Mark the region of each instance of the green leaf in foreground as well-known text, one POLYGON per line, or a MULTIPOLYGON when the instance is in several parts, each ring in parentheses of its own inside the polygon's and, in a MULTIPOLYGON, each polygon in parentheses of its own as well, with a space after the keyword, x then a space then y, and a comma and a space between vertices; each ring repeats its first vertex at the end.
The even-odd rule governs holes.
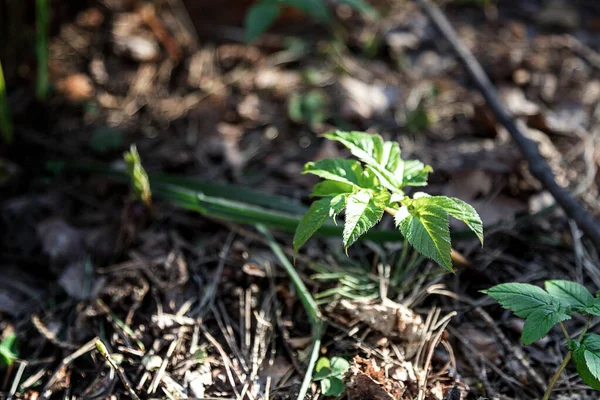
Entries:
POLYGON ((355 160, 343 159, 324 159, 313 162, 306 163, 302 173, 308 173, 319 176, 324 179, 348 184, 354 186, 358 186, 360 181, 359 177, 363 174, 363 170, 359 162, 355 160))
POLYGON ((299 250, 304 244, 325 222, 330 215, 330 208, 331 198, 327 197, 313 202, 308 211, 300 221, 296 230, 293 240, 294 254, 297 255, 299 250))
POLYGON ((339 397, 345 390, 345 385, 343 381, 344 374, 347 372, 350 366, 349 362, 343 358, 339 357, 332 357, 331 361, 326 357, 322 357, 316 362, 315 373, 313 376, 313 381, 320 381, 321 389, 324 396, 339 397))
POLYGON ((280 5, 273 1, 269 0, 263 0, 251 7, 246 15, 245 22, 245 41, 248 43, 253 41, 266 31, 274 23, 280 12, 280 5))
POLYGON ((493 287, 482 292, 490 296, 500 303, 501 306, 511 311, 520 317, 527 318, 532 313, 537 310, 544 308, 553 304, 553 298, 548 293, 538 286, 522 283, 505 283, 493 287))
POLYGON ((575 310, 580 311, 593 306, 595 300, 591 293, 583 286, 575 282, 564 280, 551 280, 545 282, 545 288, 547 292, 565 306, 571 307, 575 310))
POLYGON ((377 223, 381 218, 390 195, 386 192, 375 194, 370 190, 363 189, 349 196, 346 206, 346 216, 343 234, 343 243, 346 250, 361 236, 377 223))
POLYGON ((410 204, 416 207, 424 206, 428 204, 440 206, 451 216, 465 223, 476 235, 482 244, 484 239, 483 234, 483 225, 480 217, 476 210, 470 205, 460 199, 443 196, 426 196, 410 201, 410 204))
POLYGON ((14 361, 14 360, 18 358, 18 354, 16 349, 17 345, 17 337, 15 333, 9 333, 0 343, 0 365, 7 366, 11 365, 14 361))
POLYGON ((596 390, 600 390, 600 336, 595 334, 586 334, 581 344, 574 341, 569 342, 569 347, 573 350, 572 357, 579 375, 586 384, 596 390))
POLYGON ((567 320, 571 318, 560 305, 555 303, 547 306, 541 307, 530 313, 525 322, 522 333, 522 340, 523 344, 528 345, 546 336, 553 326, 560 322, 567 320))
POLYGON ((451 257, 451 246, 447 212, 441 207, 436 205, 426 204, 418 207, 408 207, 404 206, 397 210, 395 217, 396 224, 400 229, 402 233, 408 241, 414 248, 425 256, 432 259, 449 271, 453 272, 451 257))

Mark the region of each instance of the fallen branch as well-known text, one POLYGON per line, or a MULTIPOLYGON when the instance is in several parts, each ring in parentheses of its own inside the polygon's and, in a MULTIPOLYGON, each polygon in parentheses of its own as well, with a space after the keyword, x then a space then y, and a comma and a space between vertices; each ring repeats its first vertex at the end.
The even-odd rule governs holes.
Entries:
POLYGON ((497 91, 474 56, 463 45, 448 20, 439 8, 429 0, 415 0, 432 21, 440 32, 450 44, 476 86, 481 92, 490 108, 498 120, 508 131, 528 163, 530 172, 548 190, 570 218, 575 221, 580 228, 588 237, 599 250, 600 248, 600 225, 594 219, 569 192, 557 184, 553 173, 545 160, 541 155, 536 144, 524 135, 517 125, 500 100, 497 91))

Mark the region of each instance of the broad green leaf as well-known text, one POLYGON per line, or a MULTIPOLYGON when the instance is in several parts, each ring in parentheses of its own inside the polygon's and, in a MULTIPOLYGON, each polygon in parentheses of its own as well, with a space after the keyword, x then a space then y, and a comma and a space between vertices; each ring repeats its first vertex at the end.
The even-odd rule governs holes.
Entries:
POLYGON ((343 243, 346 250, 351 245, 362 235, 366 232, 380 220, 389 199, 389 195, 386 191, 375 195, 371 190, 363 189, 349 196, 346 205, 346 216, 343 234, 343 243))
POLYGON ((335 219, 337 215, 341 212, 346 205, 348 194, 340 194, 331 199, 330 206, 329 216, 334 219, 334 223, 338 224, 337 223, 335 219))
POLYGON ((15 333, 11 333, 6 336, 0 343, 0 365, 7 366, 11 365, 18 356, 17 349, 17 337, 15 333))
POLYGON ((363 170, 359 162, 355 160, 345 159, 324 159, 313 162, 309 162, 304 165, 303 173, 308 173, 316 175, 324 179, 345 183, 355 186, 359 185, 361 175, 363 174, 363 170))
POLYGON ((325 1, 326 0, 281 0, 282 4, 288 5, 298 9, 306 13, 312 17, 320 21, 325 22, 329 21, 329 10, 325 1))
POLYGON ((420 207, 402 207, 396 212, 395 221, 402 233, 408 241, 414 248, 425 256, 432 259, 449 271, 453 272, 451 257, 451 250, 450 235, 448 223, 448 214, 444 209, 436 205, 427 204, 420 207))
POLYGON ((271 26, 278 16, 280 12, 280 5, 272 0, 263 0, 252 6, 247 13, 245 19, 245 41, 248 43, 253 41, 259 37, 262 34, 271 26))
POLYGON ((416 160, 404 160, 404 166, 402 182, 402 186, 426 186, 427 182, 428 174, 434 170, 430 166, 424 164, 420 161, 416 160))
POLYGON ((400 190, 401 180, 395 176, 395 170, 403 166, 403 162, 399 160, 400 153, 398 144, 385 144, 380 135, 372 134, 361 132, 354 132, 333 131, 322 135, 331 140, 338 141, 348 148, 352 154, 367 165, 380 181, 381 185, 392 191, 400 190), (394 161, 395 157, 399 161, 394 161))
POLYGON ((551 295, 538 286, 522 283, 504 283, 482 291, 484 293, 490 296, 500 303, 501 306, 511 311, 521 318, 526 318, 535 311, 551 305, 554 303, 551 295))
POLYGON ((545 282, 545 287, 546 291, 562 304, 572 308, 577 311, 592 307, 594 306, 594 298, 590 292, 583 286, 575 282, 564 280, 551 280, 545 282))
POLYGON ((309 209, 298 224, 293 240, 294 254, 297 255, 299 250, 304 244, 325 222, 330 215, 330 210, 331 198, 322 198, 312 203, 309 209))
POLYGON ((579 375, 584 382, 595 390, 600 390, 600 381, 599 377, 600 369, 600 350, 596 344, 599 338, 598 335, 592 334, 586 334, 584 338, 581 344, 580 344, 573 340, 569 342, 569 348, 573 350, 572 357, 579 375))
POLYGON ((522 339, 523 344, 528 345, 546 336, 552 327, 558 323, 571 318, 560 305, 555 303, 556 304, 548 305, 539 308, 534 311, 527 317, 523 328, 522 339))
POLYGON ((320 383, 321 385, 321 390, 324 396, 338 397, 343 394, 346 388, 345 384, 343 382, 340 378, 334 377, 324 378, 320 383))
POLYGON ((325 180, 317 183, 313 188, 311 195, 317 197, 331 197, 346 193, 352 193, 354 186, 350 184, 342 182, 329 180, 325 180))
POLYGON ((451 216, 465 223, 476 235, 482 244, 484 239, 483 234, 483 225, 480 217, 474 208, 460 199, 442 196, 420 196, 418 199, 415 193, 415 199, 408 202, 408 205, 412 205, 416 207, 422 206, 428 204, 436 205, 441 207, 451 216))
POLYGON ((363 0, 338 0, 337 2, 340 4, 345 4, 370 18, 375 19, 379 17, 379 14, 377 10, 367 2, 363 0))
POLYGON ((586 364, 591 373, 595 379, 600 380, 600 335, 590 333, 585 335, 582 341, 582 344, 585 348, 585 353, 584 353, 586 364))
POLYGON ((345 359, 341 357, 332 357, 331 360, 331 367, 333 374, 341 377, 342 376, 347 372, 350 367, 350 363, 345 359))

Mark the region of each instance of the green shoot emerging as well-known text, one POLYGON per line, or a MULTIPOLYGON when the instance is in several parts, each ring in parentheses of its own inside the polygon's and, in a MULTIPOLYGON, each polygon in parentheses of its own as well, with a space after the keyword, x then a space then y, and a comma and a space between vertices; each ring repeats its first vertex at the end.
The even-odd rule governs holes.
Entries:
POLYGON ((18 357, 17 344, 17 338, 15 333, 9 333, 0 343, 0 367, 6 366, 10 366, 18 357))
POLYGON ((132 187, 134 191, 136 198, 144 203, 150 209, 152 202, 152 197, 149 180, 147 174, 142 165, 140 156, 135 145, 132 145, 129 152, 124 153, 124 159, 126 163, 131 180, 132 187))
POLYGON ((315 373, 313 376, 313 381, 320 381, 321 391, 324 396, 337 397, 344 393, 346 388, 343 379, 350 366, 349 362, 345 359, 340 357, 332 357, 331 360, 326 357, 320 357, 316 364, 315 373))
POLYGON ((321 198, 313 203, 297 227, 293 242, 296 255, 303 244, 330 218, 334 219, 345 209, 345 221, 342 237, 345 250, 380 221, 384 213, 393 214, 396 225, 410 244, 421 253, 449 271, 453 271, 451 257, 451 247, 448 221, 449 215, 462 221, 472 230, 483 244, 483 229, 481 220, 474 208, 461 200, 442 196, 432 196, 419 191, 411 197, 404 192, 404 188, 426 186, 431 167, 415 160, 402 160, 398 143, 383 141, 382 136, 359 132, 334 131, 323 135, 328 139, 342 143, 359 160, 343 159, 327 159, 306 163, 303 173, 311 173, 324 179, 313 187, 312 196, 321 198))
POLYGON ((482 292, 497 300, 502 307, 511 311, 516 315, 525 319, 522 335, 522 341, 526 346, 543 338, 556 324, 560 326, 568 342, 568 352, 563 362, 549 382, 548 388, 542 400, 548 400, 553 388, 571 357, 582 380, 592 388, 600 391, 600 335, 592 334, 586 332, 594 316, 600 316, 600 299, 597 293, 595 298, 584 286, 574 282, 563 280, 545 281, 545 290, 537 286, 521 283, 506 283, 495 286, 482 292), (588 322, 576 339, 571 338, 563 325, 563 321, 571 319, 573 311, 588 316, 588 322))
POLYGON ((8 100, 6 92, 6 87, 5 80, 1 63, 0 64, 0 135, 4 140, 4 142, 8 144, 12 143, 13 137, 12 125, 10 117, 8 104, 8 100))

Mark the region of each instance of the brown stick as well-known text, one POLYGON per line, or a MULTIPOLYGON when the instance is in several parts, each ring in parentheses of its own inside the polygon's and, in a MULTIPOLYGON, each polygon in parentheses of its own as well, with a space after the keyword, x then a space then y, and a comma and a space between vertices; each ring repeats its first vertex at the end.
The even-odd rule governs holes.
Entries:
POLYGON ((437 28, 449 43, 471 78, 484 97, 488 105, 498 120, 508 131, 528 163, 530 172, 552 195, 568 216, 572 218, 598 249, 600 249, 600 226, 578 201, 573 198, 569 192, 557 184, 553 173, 538 149, 537 145, 523 134, 500 100, 497 91, 474 56, 463 45, 448 20, 439 8, 429 0, 415 0, 432 21, 437 28))

